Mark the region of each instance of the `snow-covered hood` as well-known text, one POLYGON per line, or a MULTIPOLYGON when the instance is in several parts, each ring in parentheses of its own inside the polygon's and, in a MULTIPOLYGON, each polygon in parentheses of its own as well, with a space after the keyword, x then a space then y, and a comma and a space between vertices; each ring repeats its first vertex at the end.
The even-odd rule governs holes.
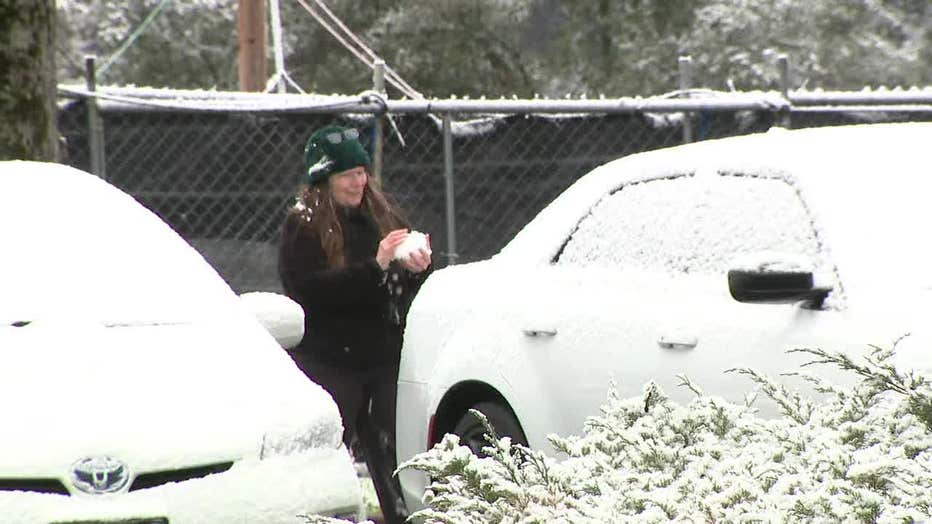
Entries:
POLYGON ((91 456, 115 456, 137 471, 150 471, 225 461, 261 454, 264 439, 311 439, 310 445, 337 448, 342 430, 336 407, 324 391, 299 373, 285 353, 265 334, 204 322, 161 324, 113 325, 57 319, 42 319, 20 326, 0 325, 0 396, 5 399, 0 437, 0 476, 32 476, 64 471, 78 459, 91 456))

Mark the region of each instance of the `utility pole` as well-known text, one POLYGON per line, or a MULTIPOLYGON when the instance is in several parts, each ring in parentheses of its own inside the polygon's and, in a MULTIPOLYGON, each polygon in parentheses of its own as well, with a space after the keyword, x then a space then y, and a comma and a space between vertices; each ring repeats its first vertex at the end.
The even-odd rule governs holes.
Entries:
POLYGON ((265 18, 265 0, 238 0, 238 18, 237 22, 239 49, 238 56, 239 87, 241 91, 259 92, 264 91, 266 81, 268 77, 268 67, 266 47, 267 41, 265 18))

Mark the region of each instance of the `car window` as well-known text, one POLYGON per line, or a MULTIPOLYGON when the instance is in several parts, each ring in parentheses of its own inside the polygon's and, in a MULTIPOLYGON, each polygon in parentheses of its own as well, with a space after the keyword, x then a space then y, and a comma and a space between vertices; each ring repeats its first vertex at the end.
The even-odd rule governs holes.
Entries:
POLYGON ((672 270, 683 266, 677 256, 683 242, 679 233, 688 225, 697 201, 699 187, 693 176, 681 176, 673 178, 656 180, 627 185, 600 200, 580 223, 558 256, 557 263, 584 267, 595 266, 622 268, 634 267, 645 268, 665 268, 672 270))
POLYGON ((724 274, 737 257, 748 253, 763 252, 790 253, 803 256, 822 266, 820 244, 808 212, 794 187, 781 179, 736 175, 701 174, 693 176, 679 176, 628 185, 602 199, 580 223, 557 259, 558 264, 663 270, 673 273, 724 274))

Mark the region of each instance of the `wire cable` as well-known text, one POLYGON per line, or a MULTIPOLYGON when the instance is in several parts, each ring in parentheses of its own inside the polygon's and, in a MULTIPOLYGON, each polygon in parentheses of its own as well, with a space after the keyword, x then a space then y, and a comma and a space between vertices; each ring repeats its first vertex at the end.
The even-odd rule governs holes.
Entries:
POLYGON ((150 12, 139 26, 135 29, 118 49, 97 69, 96 74, 101 75, 127 50, 128 50, 149 26, 167 5, 172 0, 161 0, 161 2, 150 12))
POLYGON ((286 88, 286 84, 281 80, 285 80, 282 75, 285 74, 284 55, 282 37, 282 27, 280 13, 280 6, 278 0, 270 0, 269 5, 270 24, 272 36, 275 71, 275 75, 267 82, 266 91, 270 91, 270 85, 273 79, 275 79, 279 92, 285 92, 286 88))
MULTIPOLYGON (((373 61, 382 59, 370 48, 354 33, 330 10, 322 0, 313 0, 320 8, 320 9, 332 19, 334 23, 346 33, 354 43, 360 47, 373 61)), ((406 82, 390 67, 386 64, 385 69, 387 74, 394 77, 398 83, 403 84, 406 89, 401 89, 405 94, 414 98, 425 98, 406 82)))
MULTIPOLYGON (((356 57, 373 70, 375 60, 380 58, 373 51, 364 45, 358 37, 354 34, 327 8, 326 11, 346 33, 350 38, 359 43, 363 50, 359 49, 348 42, 346 36, 342 35, 338 29, 334 28, 333 24, 327 21, 304 0, 295 0, 340 43, 356 57)), ((386 80, 397 88, 405 95, 415 99, 424 99, 423 95, 416 91, 391 69, 386 66, 386 80)), ((317 3, 321 3, 320 0, 313 0, 317 3)))
POLYGON ((355 56, 369 67, 372 68, 374 65, 371 60, 362 55, 359 50, 350 45, 334 28, 317 13, 303 0, 296 0, 309 13, 348 50, 355 56))
POLYGON ((388 104, 383 94, 373 90, 367 90, 359 94, 363 103, 372 103, 373 101, 381 107, 380 113, 385 116, 386 116, 394 132, 398 138, 401 146, 406 148, 406 143, 400 130, 392 115, 388 111, 388 104))

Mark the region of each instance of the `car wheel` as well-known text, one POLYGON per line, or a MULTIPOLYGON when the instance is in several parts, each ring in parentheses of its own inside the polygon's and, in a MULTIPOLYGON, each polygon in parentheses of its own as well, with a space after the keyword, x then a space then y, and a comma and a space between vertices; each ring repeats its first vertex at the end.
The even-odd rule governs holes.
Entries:
MULTIPOLYGON (((526 437, 519 423, 509 408, 495 402, 480 402, 470 408, 481 412, 485 415, 498 437, 511 436, 511 442, 528 446, 526 437)), ((468 411, 460 417, 452 432, 460 437, 461 443, 467 446, 478 456, 485 456, 481 449, 488 444, 485 437, 486 429, 478 418, 468 411)))

